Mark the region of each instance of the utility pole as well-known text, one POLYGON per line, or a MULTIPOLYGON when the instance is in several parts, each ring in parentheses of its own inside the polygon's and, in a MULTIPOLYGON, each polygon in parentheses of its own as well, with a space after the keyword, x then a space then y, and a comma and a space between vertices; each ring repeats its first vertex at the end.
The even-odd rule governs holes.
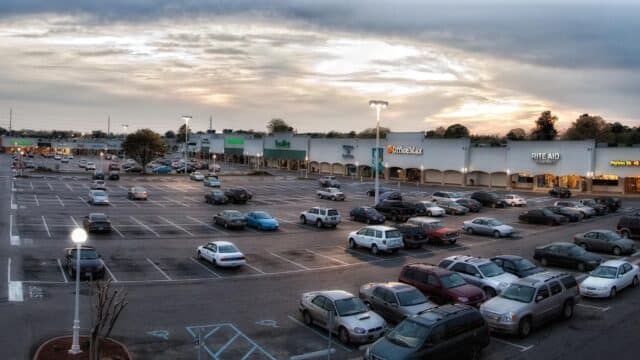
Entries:
POLYGON ((107 138, 110 138, 110 115, 108 116, 107 129, 107 138))
POLYGON ((10 108, 9 117, 9 134, 12 135, 12 108, 10 108))
POLYGON ((211 134, 212 128, 212 117, 210 114, 209 125, 209 131, 211 134))

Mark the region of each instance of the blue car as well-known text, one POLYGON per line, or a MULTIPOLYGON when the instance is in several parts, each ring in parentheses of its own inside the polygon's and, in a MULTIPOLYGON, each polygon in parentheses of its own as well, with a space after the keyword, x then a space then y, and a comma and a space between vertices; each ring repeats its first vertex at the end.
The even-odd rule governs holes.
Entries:
POLYGON ((259 230, 277 230, 279 226, 278 221, 269 214, 263 211, 254 211, 246 214, 245 219, 247 226, 255 228, 259 230))
POLYGON ((172 171, 171 167, 167 166, 161 166, 154 168, 153 171, 154 174, 168 174, 172 171))

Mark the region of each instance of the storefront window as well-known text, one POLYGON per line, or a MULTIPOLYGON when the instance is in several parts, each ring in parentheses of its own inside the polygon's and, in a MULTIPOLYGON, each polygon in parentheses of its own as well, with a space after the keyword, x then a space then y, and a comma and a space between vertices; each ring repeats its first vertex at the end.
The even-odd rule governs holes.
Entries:
POLYGON ((546 188, 544 187, 550 188, 556 185, 557 185, 556 177, 550 174, 545 174, 543 175, 537 175, 536 178, 536 183, 537 187, 542 188, 546 188))
POLYGON ((533 176, 532 176, 529 174, 517 174, 517 183, 533 183, 533 176))
POLYGON ((639 193, 640 191, 640 177, 628 177, 626 178, 625 179, 625 192, 628 193, 639 193))
POLYGON ((618 186, 619 184, 619 177, 615 175, 600 175, 593 178, 592 183, 595 186, 618 186))
POLYGON ((562 176, 558 177, 558 185, 562 187, 566 187, 570 189, 576 189, 580 187, 581 181, 581 177, 576 175, 565 175, 567 176, 562 176))

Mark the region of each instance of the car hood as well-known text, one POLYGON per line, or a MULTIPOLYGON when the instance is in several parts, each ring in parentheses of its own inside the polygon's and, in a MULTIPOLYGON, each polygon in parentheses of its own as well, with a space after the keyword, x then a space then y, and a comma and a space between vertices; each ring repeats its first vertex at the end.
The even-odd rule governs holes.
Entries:
POLYGON ((440 228, 433 231, 433 233, 443 235, 453 233, 457 233, 458 231, 451 228, 443 227, 444 228, 440 228))
POLYGON ((495 226, 492 228, 501 232, 513 232, 514 228, 512 226, 506 225, 502 224, 504 225, 495 226))
POLYGON ((615 244, 624 248, 630 248, 635 247, 635 243, 634 241, 629 239, 628 239, 623 238, 619 239, 614 242, 615 244))
POLYGON ((410 356, 416 352, 417 348, 411 348, 397 345, 389 341, 386 337, 383 337, 370 346, 370 354, 374 355, 378 358, 385 359, 403 359, 410 358, 410 356))
POLYGON ((521 308, 527 304, 524 303, 508 299, 498 296, 488 300, 480 306, 480 311, 487 311, 498 314, 504 314, 510 312, 517 312, 521 308))
POLYGON ((615 279, 610 279, 591 276, 589 276, 579 285, 582 287, 609 287, 615 283, 615 279))
POLYGON ((341 321, 346 325, 352 329, 356 327, 361 327, 367 329, 384 326, 385 322, 379 315, 372 311, 367 311, 367 312, 355 315, 341 317, 341 321))

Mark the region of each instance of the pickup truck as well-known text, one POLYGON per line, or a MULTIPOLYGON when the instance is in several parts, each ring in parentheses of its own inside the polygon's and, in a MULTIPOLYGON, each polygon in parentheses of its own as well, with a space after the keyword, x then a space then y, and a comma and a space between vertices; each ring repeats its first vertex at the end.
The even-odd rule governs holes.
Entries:
POLYGON ((404 222, 411 217, 416 216, 416 210, 415 206, 405 204, 402 200, 384 200, 375 206, 376 210, 384 215, 388 219, 395 222, 404 222))
POLYGON ((345 197, 344 193, 337 188, 331 187, 327 188, 325 188, 317 190, 316 193, 317 196, 322 199, 329 199, 335 201, 339 201, 337 200, 344 201, 345 197))
POLYGON ((408 220, 407 223, 419 226, 426 232, 428 241, 438 244, 448 244, 453 245, 460 237, 460 231, 451 228, 445 227, 443 223, 439 220, 426 217, 416 217, 408 220))
POLYGON ((303 224, 313 224, 319 228, 326 227, 331 227, 335 228, 341 221, 341 217, 337 210, 330 208, 312 207, 311 209, 304 211, 300 214, 300 219, 303 224))

